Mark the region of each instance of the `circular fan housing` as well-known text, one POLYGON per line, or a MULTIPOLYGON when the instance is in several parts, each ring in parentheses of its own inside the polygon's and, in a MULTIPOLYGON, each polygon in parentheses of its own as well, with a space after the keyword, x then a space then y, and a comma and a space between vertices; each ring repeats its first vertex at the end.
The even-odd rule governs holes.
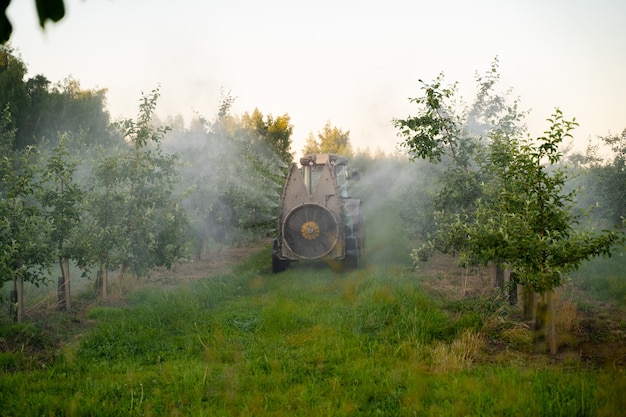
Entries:
POLYGON ((339 234, 339 228, 338 223, 333 213, 323 206, 316 204, 304 204, 291 210, 287 215, 283 225, 283 235, 285 243, 290 250, 296 255, 305 259, 316 259, 324 256, 330 252, 335 246, 338 240, 339 234))

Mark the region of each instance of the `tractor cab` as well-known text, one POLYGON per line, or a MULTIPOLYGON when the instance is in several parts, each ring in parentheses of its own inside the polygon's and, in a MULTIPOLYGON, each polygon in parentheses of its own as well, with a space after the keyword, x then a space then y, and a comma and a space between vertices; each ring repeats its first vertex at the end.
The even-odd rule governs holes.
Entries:
POLYGON ((301 166, 300 170, 305 186, 310 193, 314 192, 319 183, 324 167, 329 164, 332 167, 339 192, 341 197, 345 198, 349 198, 348 189, 348 159, 342 156, 334 154, 311 154, 305 156, 300 159, 301 166))

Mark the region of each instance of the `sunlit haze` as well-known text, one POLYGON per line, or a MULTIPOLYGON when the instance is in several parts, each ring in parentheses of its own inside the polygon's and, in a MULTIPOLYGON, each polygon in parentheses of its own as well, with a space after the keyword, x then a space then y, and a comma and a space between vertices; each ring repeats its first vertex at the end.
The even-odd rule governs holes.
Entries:
POLYGON ((181 114, 188 123, 196 112, 212 121, 218 110, 221 88, 236 97, 232 112, 239 115, 257 108, 265 115, 290 115, 294 129, 292 150, 299 153, 309 132, 318 133, 327 121, 345 131, 349 130, 353 148, 392 151, 399 140, 390 120, 414 113, 408 98, 421 95, 419 80, 430 81, 443 71, 448 81, 459 81, 464 99, 472 100, 475 90, 474 73, 487 71, 496 55, 500 63, 500 91, 513 90, 513 97, 520 97, 522 109, 532 110, 527 122, 533 136, 542 133, 554 108, 559 107, 567 118, 575 117, 580 124, 574 133, 576 146, 584 148, 589 138, 620 132, 626 127, 626 1, 618 0, 433 1, 375 1, 213 0, 209 1, 113 0, 66 0, 66 16, 59 24, 48 23, 42 32, 38 22, 33 0, 13 0, 7 14, 14 27, 11 43, 28 67, 28 78, 41 73, 54 83, 71 76, 85 88, 107 88, 108 109, 114 119, 136 115, 141 94, 160 86, 161 96, 157 112, 162 119, 181 114))

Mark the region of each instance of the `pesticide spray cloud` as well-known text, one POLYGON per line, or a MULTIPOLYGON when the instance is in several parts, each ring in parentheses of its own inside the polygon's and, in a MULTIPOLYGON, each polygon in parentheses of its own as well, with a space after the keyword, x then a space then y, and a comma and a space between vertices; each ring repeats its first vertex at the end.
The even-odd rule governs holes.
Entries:
POLYGON ((366 155, 357 155, 354 162, 360 173, 360 179, 352 184, 352 195, 363 200, 367 229, 367 263, 384 265, 396 263, 401 264, 410 263, 410 251, 414 241, 423 239, 433 227, 432 212, 433 197, 436 191, 437 185, 433 180, 434 176, 433 166, 422 161, 410 162, 405 155, 384 156, 373 158, 366 155))
POLYGON ((233 244, 268 235, 275 227, 278 204, 286 164, 275 154, 261 137, 248 129, 243 128, 236 117, 225 114, 210 123, 200 117, 192 122, 190 128, 170 132, 163 145, 167 152, 179 154, 180 160, 180 191, 184 197, 184 206, 191 224, 190 234, 194 242, 195 257, 200 258, 208 246, 233 244))

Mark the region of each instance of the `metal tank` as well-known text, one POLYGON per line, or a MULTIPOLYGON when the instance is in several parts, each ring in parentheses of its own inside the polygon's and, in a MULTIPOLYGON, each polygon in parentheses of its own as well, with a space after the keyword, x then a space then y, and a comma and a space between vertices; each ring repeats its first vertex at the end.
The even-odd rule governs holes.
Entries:
POLYGON ((331 261, 345 270, 356 269, 364 253, 365 243, 365 228, 360 199, 351 198, 348 187, 350 181, 356 179, 356 174, 348 172, 348 158, 334 154, 310 154, 301 158, 299 168, 296 162, 291 165, 282 194, 278 226, 278 237, 273 241, 272 262, 272 272, 280 272, 286 269, 292 261, 315 260, 331 261))

